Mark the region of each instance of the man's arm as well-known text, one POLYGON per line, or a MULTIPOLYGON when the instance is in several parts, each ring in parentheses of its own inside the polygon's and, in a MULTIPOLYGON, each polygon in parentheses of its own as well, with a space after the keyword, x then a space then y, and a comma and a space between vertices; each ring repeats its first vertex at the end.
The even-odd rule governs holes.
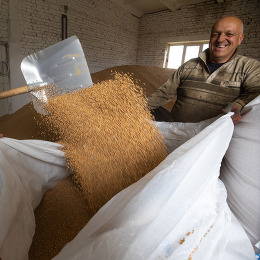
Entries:
POLYGON ((147 103, 150 110, 153 109, 157 108, 167 103, 174 98, 177 94, 177 89, 180 83, 180 71, 178 70, 176 70, 166 82, 158 89, 153 93, 152 93, 150 97, 148 97, 148 101, 147 103))
POLYGON ((252 60, 252 64, 248 65, 248 70, 246 71, 246 75, 245 79, 243 83, 243 88, 240 97, 233 102, 234 105, 241 111, 243 107, 259 95, 260 95, 260 62, 256 60, 252 60))
POLYGON ((232 112, 234 113, 231 117, 232 120, 234 125, 236 125, 238 123, 241 118, 240 110, 237 107, 237 106, 232 103, 229 104, 225 107, 222 109, 222 113, 225 114, 229 113, 227 112, 232 112))
POLYGON ((252 64, 249 65, 249 68, 247 72, 246 77, 243 83, 243 89, 239 98, 237 98, 234 102, 229 104, 225 107, 222 109, 222 113, 234 112, 235 113, 231 117, 235 126, 238 123, 241 118, 241 116, 240 112, 246 104, 247 104, 259 95, 260 95, 260 62, 255 60, 251 60, 252 64))

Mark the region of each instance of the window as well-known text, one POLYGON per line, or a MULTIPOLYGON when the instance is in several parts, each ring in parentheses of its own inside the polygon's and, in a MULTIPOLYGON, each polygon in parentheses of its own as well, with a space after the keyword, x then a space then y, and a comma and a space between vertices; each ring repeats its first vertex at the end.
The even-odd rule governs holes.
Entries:
POLYGON ((187 61, 198 56, 199 53, 203 51, 207 48, 209 47, 208 41, 201 41, 199 42, 188 42, 178 43, 168 44, 167 53, 165 63, 165 67, 167 68, 176 69, 181 65, 187 61))

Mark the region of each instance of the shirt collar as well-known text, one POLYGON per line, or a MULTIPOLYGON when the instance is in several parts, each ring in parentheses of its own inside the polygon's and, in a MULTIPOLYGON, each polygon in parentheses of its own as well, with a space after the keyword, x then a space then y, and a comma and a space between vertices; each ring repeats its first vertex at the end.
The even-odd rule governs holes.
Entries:
MULTIPOLYGON (((207 64, 207 59, 209 56, 209 48, 208 48, 199 54, 199 58, 206 64, 207 64)), ((228 62, 236 58, 238 54, 238 50, 236 49, 233 55, 228 62)))

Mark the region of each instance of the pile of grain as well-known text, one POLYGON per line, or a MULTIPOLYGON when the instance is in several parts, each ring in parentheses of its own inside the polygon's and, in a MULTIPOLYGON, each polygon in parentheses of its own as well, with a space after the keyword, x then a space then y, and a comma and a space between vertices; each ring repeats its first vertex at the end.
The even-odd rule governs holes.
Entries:
POLYGON ((100 82, 91 87, 86 88, 76 92, 55 97, 49 101, 46 108, 49 113, 45 118, 50 126, 60 135, 60 143, 62 144, 69 167, 74 174, 74 180, 83 192, 90 208, 95 212, 102 206, 112 197, 120 191, 138 180, 158 165, 167 155, 166 148, 163 142, 163 137, 152 121, 152 117, 146 106, 146 102, 142 90, 134 84, 133 80, 127 75, 123 75, 116 73, 112 79, 100 82))

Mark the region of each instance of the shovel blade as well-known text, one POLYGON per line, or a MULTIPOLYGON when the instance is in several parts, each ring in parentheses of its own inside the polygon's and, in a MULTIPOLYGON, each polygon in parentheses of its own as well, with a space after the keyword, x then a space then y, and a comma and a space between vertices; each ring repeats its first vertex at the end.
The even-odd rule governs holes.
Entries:
POLYGON ((35 109, 42 114, 47 114, 43 107, 44 103, 48 102, 48 98, 66 93, 70 93, 77 90, 93 85, 91 77, 85 57, 82 47, 79 40, 76 36, 72 36, 49 47, 36 53, 30 55, 24 58, 21 64, 21 70, 27 83, 30 88, 30 92, 35 109), (48 87, 42 89, 40 88, 41 87, 48 85, 55 87, 55 93, 48 93, 48 87))

